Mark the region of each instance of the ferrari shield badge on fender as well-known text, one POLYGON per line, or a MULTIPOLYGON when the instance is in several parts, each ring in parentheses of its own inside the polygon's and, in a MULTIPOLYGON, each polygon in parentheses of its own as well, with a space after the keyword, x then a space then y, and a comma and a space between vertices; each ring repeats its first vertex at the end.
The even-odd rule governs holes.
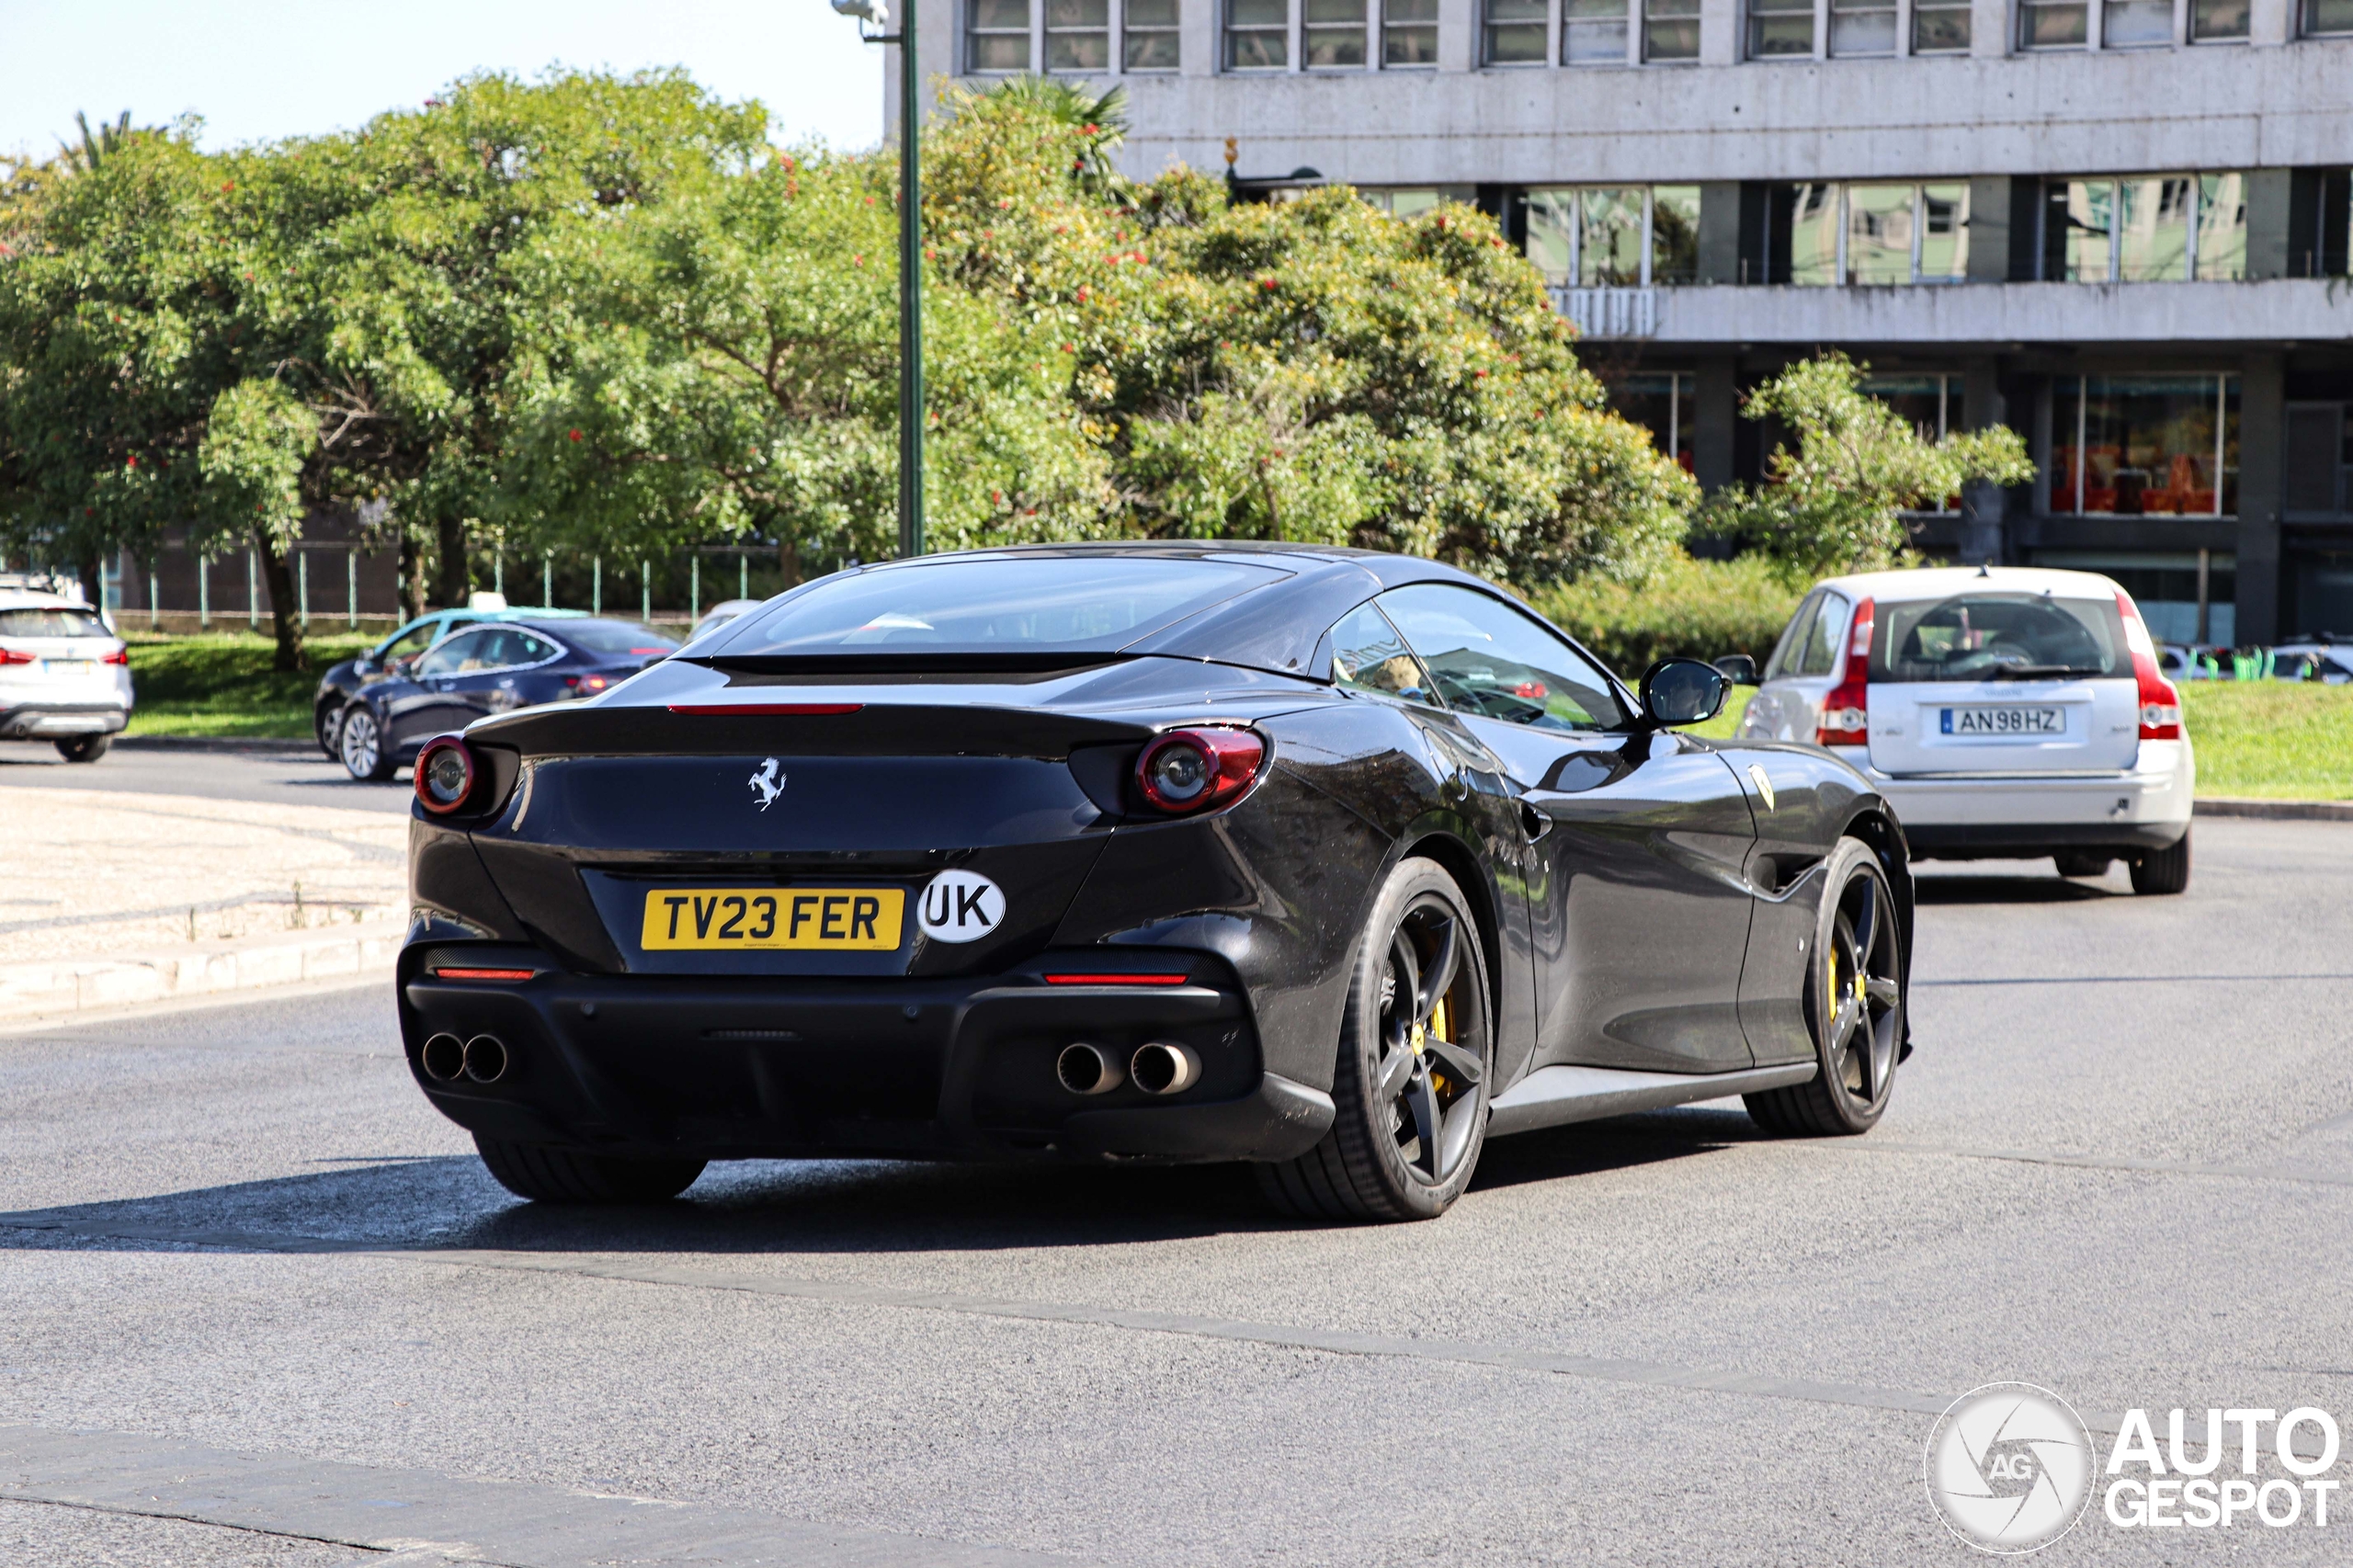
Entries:
POLYGON ((748 786, 759 793, 759 809, 764 812, 779 798, 786 781, 776 757, 765 758, 760 768, 755 771, 747 781, 748 786))
POLYGON ((973 872, 951 869, 938 874, 920 895, 919 916, 922 932, 933 941, 957 943, 973 941, 995 930, 1006 913, 1006 902, 1001 890, 992 880, 973 872))

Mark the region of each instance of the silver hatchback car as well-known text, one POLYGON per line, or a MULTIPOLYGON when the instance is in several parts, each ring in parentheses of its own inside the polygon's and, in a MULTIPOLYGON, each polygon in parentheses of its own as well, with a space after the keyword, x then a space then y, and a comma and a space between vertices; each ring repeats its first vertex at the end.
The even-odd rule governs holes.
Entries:
POLYGON ((93 762, 106 753, 113 734, 124 729, 136 701, 126 646, 90 606, 53 593, 0 587, 0 738, 51 740, 69 762, 93 762))

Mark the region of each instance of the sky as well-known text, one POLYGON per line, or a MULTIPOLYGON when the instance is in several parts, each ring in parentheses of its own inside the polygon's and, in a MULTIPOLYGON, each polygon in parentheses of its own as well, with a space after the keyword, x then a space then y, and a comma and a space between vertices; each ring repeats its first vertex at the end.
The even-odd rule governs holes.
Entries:
POLYGON ((882 135, 881 47, 860 44, 855 24, 818 0, 398 0, 391 6, 307 0, 0 0, 0 152, 45 155, 75 136, 74 111, 83 109, 94 125, 129 108, 135 125, 161 125, 188 111, 203 117, 206 150, 356 127, 387 108, 417 106, 456 77, 483 69, 534 78, 553 65, 620 70, 678 64, 723 98, 763 100, 778 142, 822 139, 841 150, 874 146, 882 135))

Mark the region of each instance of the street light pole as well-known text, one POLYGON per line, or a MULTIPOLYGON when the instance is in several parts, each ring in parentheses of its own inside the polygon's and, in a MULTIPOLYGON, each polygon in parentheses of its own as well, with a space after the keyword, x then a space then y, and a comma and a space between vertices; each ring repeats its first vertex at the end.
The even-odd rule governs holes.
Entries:
POLYGON ((882 0, 830 0, 835 12, 858 18, 866 42, 898 45, 901 51, 900 114, 901 171, 899 256, 900 355, 899 444, 899 555, 906 559, 925 551, 924 423, 925 419, 921 310, 922 287, 921 198, 919 158, 919 75, 916 41, 915 0, 904 0, 897 32, 866 33, 863 24, 870 22, 888 27, 882 0))

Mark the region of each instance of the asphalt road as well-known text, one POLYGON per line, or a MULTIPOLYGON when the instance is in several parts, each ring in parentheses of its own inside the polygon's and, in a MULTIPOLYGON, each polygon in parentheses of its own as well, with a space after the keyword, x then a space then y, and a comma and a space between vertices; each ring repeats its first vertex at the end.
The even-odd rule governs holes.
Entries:
POLYGON ((172 794, 294 805, 347 807, 407 813, 413 798, 404 769, 394 782, 370 783, 355 780, 315 749, 262 751, 199 750, 132 740, 118 740, 103 758, 87 765, 67 764, 49 742, 0 741, 0 787, 47 787, 172 794))
MULTIPOLYGON (((0 1562, 297 1565, 393 1561, 1211 1564, 1973 1562, 1924 1501, 1920 1457, 1935 1410, 1977 1384, 2019 1379, 2056 1389, 2097 1428, 2127 1408, 2218 1407, 2353 1409, 2353 955, 2347 952, 2353 826, 2201 823, 2196 883, 2178 900, 2056 881, 2046 865, 1927 869, 1915 994, 1918 1047, 1881 1129, 1863 1140, 1770 1142, 1723 1103, 1497 1142, 1463 1203, 1434 1225, 1328 1229, 1270 1221, 1229 1172, 966 1170, 874 1162, 716 1167, 677 1205, 607 1215, 539 1210, 506 1199, 409 1085, 382 985, 0 1037, 0 1562)), ((2039 1563, 2344 1562, 2353 1501, 2333 1528, 2120 1530, 2093 1513, 2039 1563)))

